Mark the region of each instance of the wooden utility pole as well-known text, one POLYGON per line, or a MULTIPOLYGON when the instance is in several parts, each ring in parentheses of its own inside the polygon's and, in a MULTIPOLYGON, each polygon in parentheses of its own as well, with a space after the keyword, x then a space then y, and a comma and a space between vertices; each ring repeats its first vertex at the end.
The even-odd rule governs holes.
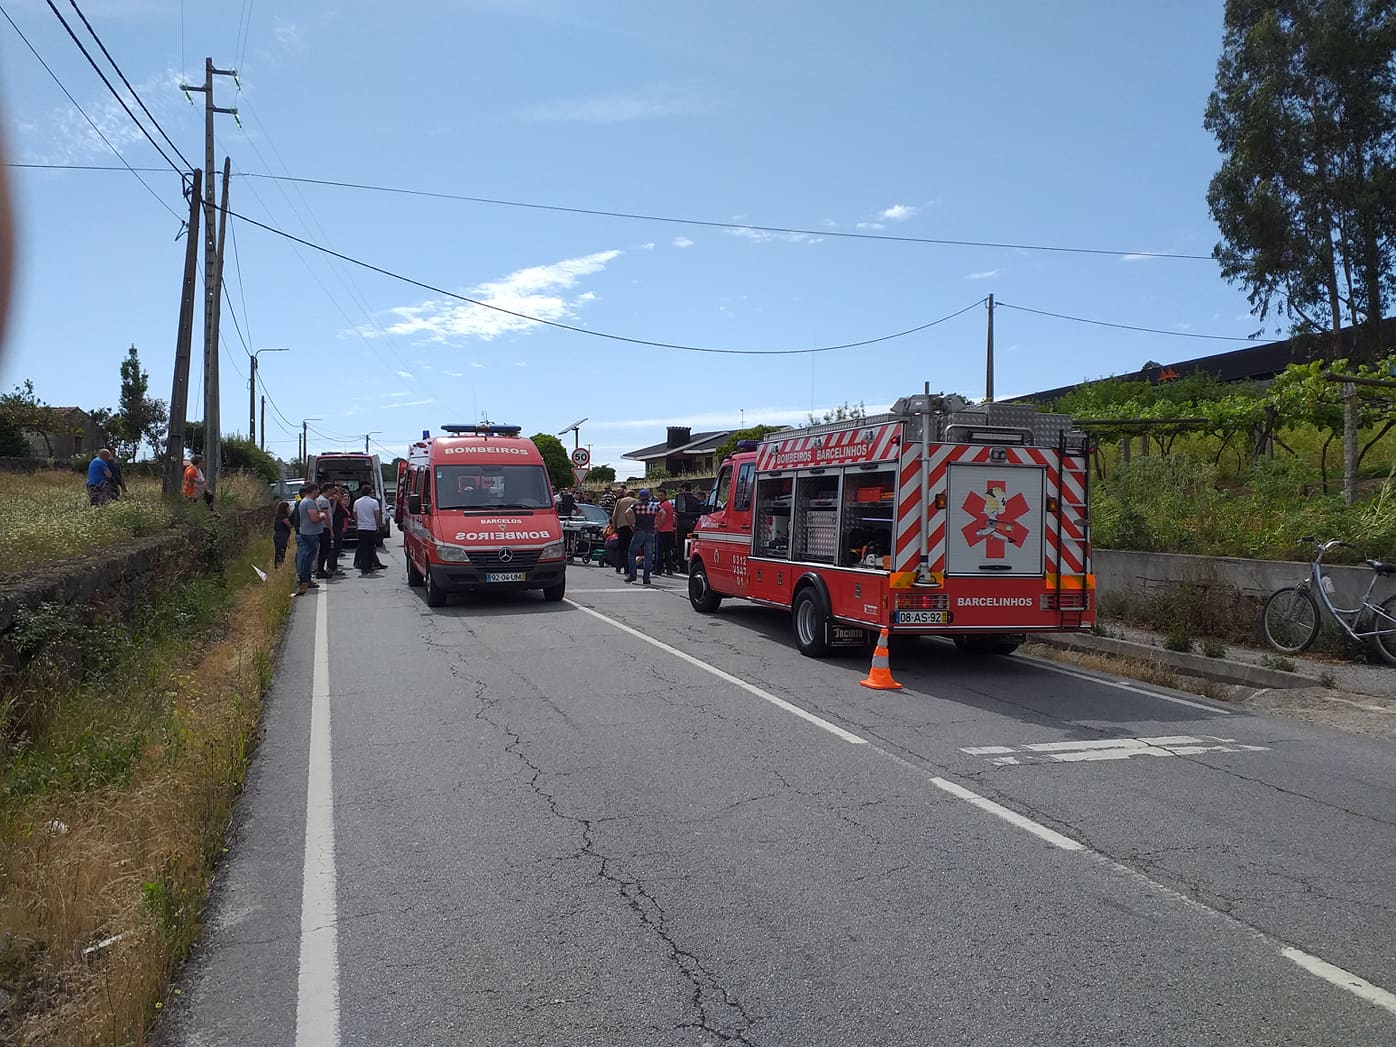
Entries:
POLYGON ((1358 440, 1358 397, 1356 385, 1351 381, 1342 383, 1340 387, 1343 403, 1344 427, 1343 450, 1344 472, 1343 488, 1344 504, 1350 506, 1355 503, 1357 496, 1358 440))
POLYGON ((987 337, 986 360, 986 391, 985 398, 986 402, 993 402, 994 398, 994 296, 991 292, 987 299, 987 337))
POLYGON ((189 192, 190 214, 188 219, 186 253, 178 323, 174 372, 170 404, 163 486, 165 496, 178 495, 182 486, 184 437, 187 420, 188 384, 191 350, 201 200, 202 172, 196 168, 192 173, 189 192))
POLYGON ((217 70, 208 56, 205 65, 205 80, 203 86, 181 85, 182 91, 203 93, 205 97, 205 152, 207 181, 204 186, 204 401, 205 465, 209 491, 215 490, 221 460, 219 384, 219 356, 217 340, 217 308, 220 295, 219 248, 215 233, 214 156, 214 115, 219 113, 236 115, 238 109, 218 107, 214 102, 214 76, 236 76, 236 70, 217 70))

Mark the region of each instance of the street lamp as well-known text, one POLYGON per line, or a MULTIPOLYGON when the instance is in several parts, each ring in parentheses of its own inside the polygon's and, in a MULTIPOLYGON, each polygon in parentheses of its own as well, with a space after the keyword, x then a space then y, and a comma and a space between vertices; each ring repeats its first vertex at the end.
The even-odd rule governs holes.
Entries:
POLYGON ((322 420, 322 416, 315 416, 303 419, 302 424, 302 429, 300 453, 300 458, 303 468, 307 465, 308 455, 308 421, 322 420))
MULTIPOLYGON (((249 353, 251 361, 249 384, 249 441, 255 444, 257 431, 256 422, 256 388, 258 361, 258 355, 262 352, 279 352, 290 351, 285 347, 264 347, 249 353)), ((262 444, 263 450, 265 445, 265 433, 262 432, 262 444)))
POLYGON ((370 437, 374 435, 381 435, 383 431, 372 431, 365 434, 364 438, 365 454, 368 454, 370 450, 370 437))

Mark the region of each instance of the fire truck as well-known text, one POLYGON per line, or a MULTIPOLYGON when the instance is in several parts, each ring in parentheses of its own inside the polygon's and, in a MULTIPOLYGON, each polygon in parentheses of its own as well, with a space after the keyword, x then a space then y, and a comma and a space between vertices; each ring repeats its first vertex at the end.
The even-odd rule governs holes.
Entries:
POLYGON ((1089 534, 1089 438, 1064 415, 1038 412, 1033 406, 993 403, 971 406, 960 398, 926 393, 899 399, 887 414, 775 432, 759 443, 746 442, 720 466, 706 509, 687 546, 690 603, 700 613, 714 613, 726 597, 789 609, 797 647, 806 655, 820 657, 833 647, 863 644, 882 627, 897 635, 937 635, 951 638, 964 651, 994 654, 1010 653, 1031 633, 1088 631, 1095 613, 1089 534))

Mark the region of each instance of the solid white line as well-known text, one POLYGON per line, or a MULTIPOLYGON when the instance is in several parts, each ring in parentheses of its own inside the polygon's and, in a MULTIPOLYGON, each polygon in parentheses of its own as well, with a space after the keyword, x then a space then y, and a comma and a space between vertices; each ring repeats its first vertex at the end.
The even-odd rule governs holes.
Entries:
POLYGON ((1038 667, 1067 676, 1128 691, 1149 697, 1222 715, 1232 715, 1231 711, 1214 706, 1169 695, 1138 687, 1102 676, 1097 676, 1075 671, 1050 663, 1044 659, 1032 657, 1029 659, 1038 667))
POLYGON ((649 636, 617 620, 574 601, 566 600, 569 605, 618 629, 644 642, 656 647, 757 697, 799 717, 852 744, 867 744, 865 739, 735 676, 708 664, 681 650, 649 636))
POLYGON ((930 782, 938 788, 1039 838, 1065 851, 1080 851, 1085 849, 1081 843, 1036 822, 1017 812, 1007 808, 945 778, 931 777, 930 782))
POLYGON ((1308 972, 1380 1008, 1396 1014, 1396 995, 1369 982, 1356 975, 1296 948, 1285 947, 1280 949, 1281 954, 1308 972))
POLYGON ((337 1047, 339 1040, 339 1014, 336 885, 331 747, 327 596, 323 588, 317 594, 310 726, 296 1032, 296 1047, 337 1047))

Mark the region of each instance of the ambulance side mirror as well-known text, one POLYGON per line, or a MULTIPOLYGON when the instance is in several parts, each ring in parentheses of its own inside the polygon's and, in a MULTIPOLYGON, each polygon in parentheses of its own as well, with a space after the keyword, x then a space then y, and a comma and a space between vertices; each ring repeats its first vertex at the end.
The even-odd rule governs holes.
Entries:
POLYGON ((419 495, 409 495, 407 499, 407 506, 409 513, 416 514, 420 514, 422 511, 421 499, 419 495))

